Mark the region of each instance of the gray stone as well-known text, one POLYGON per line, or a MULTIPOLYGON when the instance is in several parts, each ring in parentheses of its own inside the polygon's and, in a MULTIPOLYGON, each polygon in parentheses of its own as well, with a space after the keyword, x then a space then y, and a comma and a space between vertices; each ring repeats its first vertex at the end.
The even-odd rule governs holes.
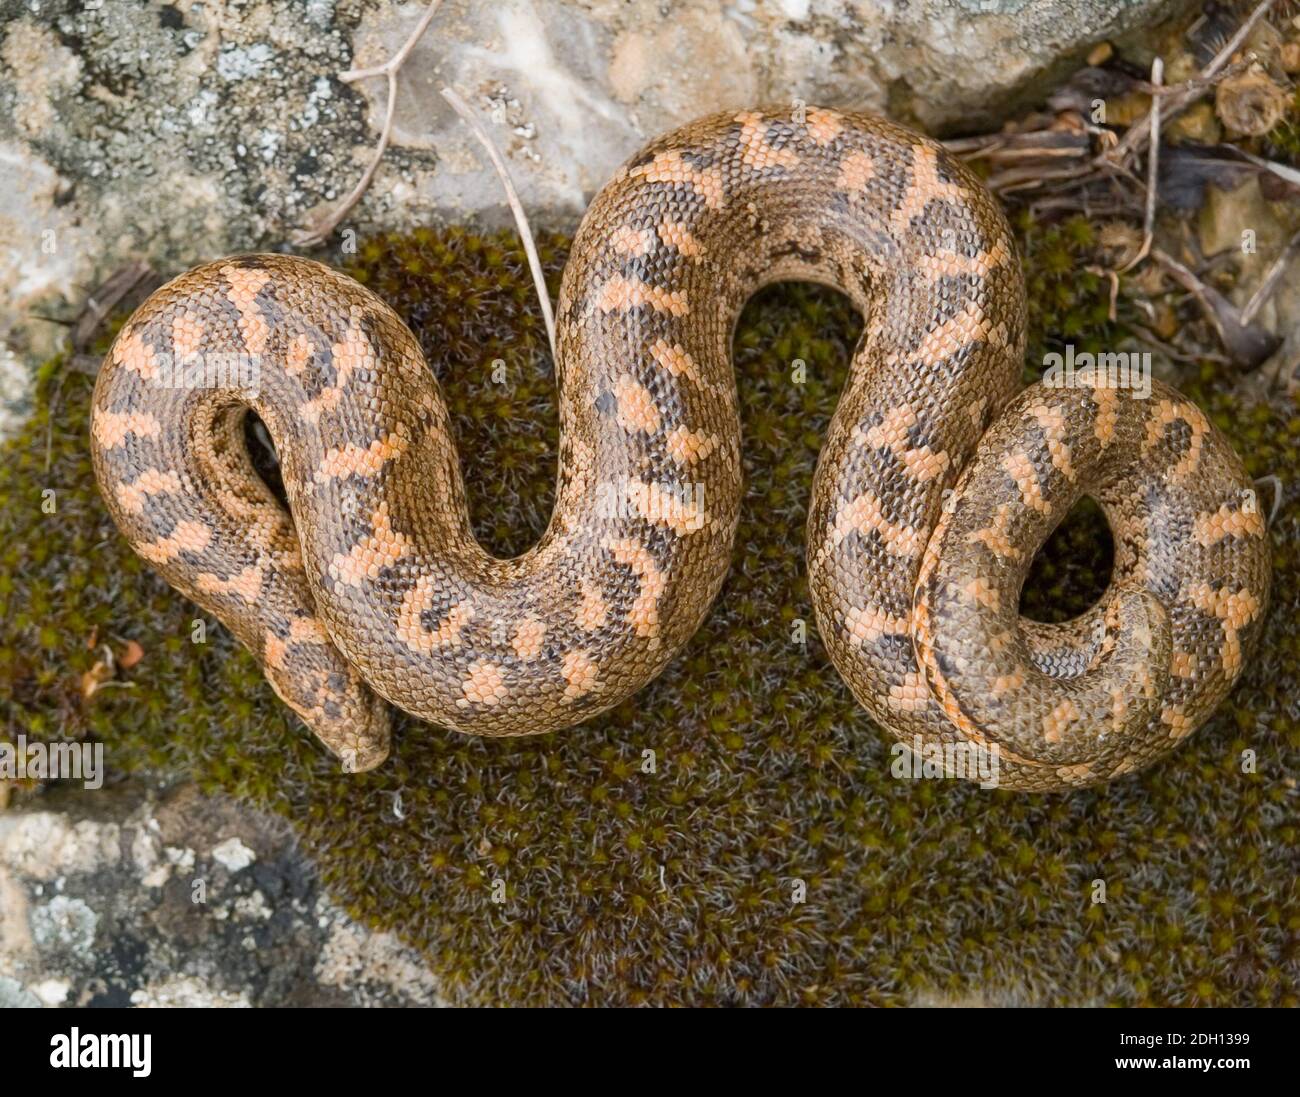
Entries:
MULTIPOLYGON (((341 70, 377 64, 402 44, 425 5, 377 5, 361 0, 212 0, 152 6, 67 0, 0 0, 0 349, 0 404, 21 410, 27 375, 61 341, 63 329, 37 316, 70 318, 93 286, 128 259, 143 258, 168 271, 236 251, 278 247, 353 188, 370 154, 385 104, 382 78, 350 86, 336 80, 341 70)), ((1097 42, 1143 29, 1186 0, 914 0, 909 4, 840 0, 508 0, 498 3, 447 0, 400 76, 394 143, 364 199, 344 228, 405 228, 439 217, 504 216, 500 188, 476 145, 437 91, 448 82, 485 116, 537 224, 571 224, 619 163, 656 132, 711 111, 797 99, 881 110, 927 126, 991 124, 1097 42)))
POLYGON ((36 907, 31 914, 31 925, 33 941, 40 949, 65 952, 72 957, 83 959, 88 956, 94 941, 99 918, 83 900, 58 894, 49 902, 36 907))
POLYGON ((0 976, 0 1008, 39 1008, 42 1004, 41 1000, 34 994, 13 978, 0 976))
POLYGON ((434 980, 418 955, 391 935, 359 926, 328 898, 282 820, 263 817, 227 799, 204 797, 190 786, 157 795, 133 784, 102 792, 62 789, 48 793, 38 807, 14 808, 0 814, 0 1006, 120 1005, 125 1006, 440 1005, 434 980))

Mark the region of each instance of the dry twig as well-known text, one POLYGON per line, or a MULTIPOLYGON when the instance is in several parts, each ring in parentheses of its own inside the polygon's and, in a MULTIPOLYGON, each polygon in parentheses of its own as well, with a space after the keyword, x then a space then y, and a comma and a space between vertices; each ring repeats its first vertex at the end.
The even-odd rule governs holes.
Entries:
POLYGON ((1241 311, 1241 323, 1248 326, 1260 309, 1270 298, 1282 276, 1300 247, 1300 230, 1292 238, 1275 261, 1263 281, 1241 311))
MULTIPOLYGON (((1169 121, 1223 80, 1243 70, 1254 60, 1253 55, 1235 63, 1230 63, 1233 56, 1272 7, 1277 0, 1262 0, 1233 36, 1197 76, 1171 89, 1163 96, 1153 96, 1153 107, 1155 98, 1164 98, 1168 100, 1163 109, 1164 119, 1169 121)), ((1136 154, 1151 135, 1152 114, 1131 127, 1118 144, 1098 157, 1099 166, 1107 166, 1123 162, 1125 158, 1136 154)))
MULTIPOLYGON (((1121 274, 1129 270, 1146 258, 1150 251, 1154 238, 1154 228, 1159 187, 1159 160, 1161 113, 1161 96, 1153 95, 1149 117, 1151 138, 1148 155, 1143 242, 1137 254, 1117 272, 1121 274)), ((1154 88, 1161 88, 1163 81, 1163 60, 1157 56, 1152 62, 1151 83, 1154 88)))
POLYGON ((1266 522, 1267 527, 1271 528, 1283 503, 1284 493, 1284 487, 1280 477, 1274 474, 1269 474, 1258 478, 1254 481, 1258 486, 1267 483, 1273 488, 1273 504, 1266 522))
POLYGON ((1217 290, 1203 281, 1196 273, 1158 248, 1153 248, 1150 254, 1196 301, 1213 327, 1221 343, 1235 362, 1253 367, 1262 363, 1277 347, 1279 340, 1262 329, 1242 322, 1240 311, 1217 290))
POLYGON ((397 96, 397 74, 426 30, 441 4, 442 0, 431 0, 427 9, 401 49, 382 65, 370 68, 348 70, 339 74, 339 80, 348 83, 382 75, 387 81, 387 103, 379 140, 368 165, 359 181, 339 205, 309 228, 297 234, 292 241, 296 246, 314 246, 323 243, 361 198, 369 187, 391 139, 397 96))
POLYGON ((540 260, 526 216, 510 177, 506 163, 485 129, 466 102, 451 87, 444 87, 440 93, 468 126, 487 153, 500 179, 522 240, 543 313, 553 361, 557 361, 554 317, 540 260))
POLYGON ((80 356, 88 351, 103 322, 116 307, 137 285, 155 273, 147 263, 135 260, 118 269, 87 297, 85 304, 73 324, 68 343, 76 356, 80 356))
MULTIPOLYGON (((1164 95, 1152 96, 1162 101, 1161 113, 1164 121, 1170 121, 1224 80, 1244 70, 1254 60, 1253 55, 1207 76, 1209 70, 1179 85, 1170 86, 1164 95)), ((1110 170, 1121 167, 1126 159, 1139 153, 1151 135, 1151 114, 1128 129, 1117 144, 1099 154, 1096 159, 1097 166, 1110 170)))
POLYGON ((1233 36, 1203 70, 1202 78, 1211 78, 1218 75, 1272 7, 1277 0, 1261 0, 1251 14, 1233 36))

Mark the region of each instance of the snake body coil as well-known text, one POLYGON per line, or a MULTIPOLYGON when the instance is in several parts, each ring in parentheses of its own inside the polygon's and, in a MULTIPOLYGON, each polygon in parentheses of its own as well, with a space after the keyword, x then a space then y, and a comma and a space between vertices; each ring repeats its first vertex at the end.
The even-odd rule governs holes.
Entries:
POLYGON ((121 331, 99 377, 91 426, 95 469, 110 511, 132 546, 176 588, 221 619, 259 659, 278 694, 351 769, 374 767, 388 753, 388 701, 422 718, 475 735, 522 735, 568 727, 616 704, 656 676, 699 627, 728 569, 741 495, 740 428, 729 341, 743 303, 765 282, 803 278, 842 288, 862 311, 866 325, 815 476, 806 551, 818 628, 840 673, 875 720, 905 741, 997 747, 1003 788, 1046 789, 1095 783, 1153 761, 1197 727, 1229 690, 1261 628, 1270 580, 1267 532, 1240 460, 1195 405, 1157 382, 1148 396, 1098 383, 1017 390, 1025 343, 1023 276, 1003 216, 989 194, 936 144, 874 117, 808 109, 805 118, 757 111, 707 118, 660 138, 628 162, 594 200, 574 241, 558 302, 559 480, 555 513, 540 543, 518 559, 491 558, 473 538, 445 404, 412 335, 392 309, 347 277, 308 260, 268 255, 233 258, 190 271, 152 295, 121 331), (1116 542, 1112 584, 1092 612, 1061 626, 1020 619, 1018 593, 1035 551, 1083 494, 1101 503, 1116 542), (252 469, 241 429, 248 407, 262 417, 279 452, 290 514, 252 469))

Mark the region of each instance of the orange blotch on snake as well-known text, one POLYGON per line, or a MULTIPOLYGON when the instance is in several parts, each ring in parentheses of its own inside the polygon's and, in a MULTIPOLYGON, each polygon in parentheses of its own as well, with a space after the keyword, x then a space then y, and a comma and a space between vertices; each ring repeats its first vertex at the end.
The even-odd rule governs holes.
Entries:
POLYGON ((502 703, 509 695, 501 669, 493 663, 478 662, 472 665, 467 676, 462 685, 463 698, 456 703, 461 707, 476 705, 494 707, 502 703))
POLYGON ((721 443, 717 435, 695 432, 684 426, 678 426, 667 435, 667 445, 669 454, 678 464, 693 465, 710 456, 721 443))
POLYGON ((583 576, 579 581, 581 599, 575 617, 578 627, 590 632, 597 631, 606 625, 609 615, 608 603, 597 583, 583 576))
POLYGON ((790 170, 797 167, 801 159, 792 148, 774 148, 767 140, 761 113, 752 111, 738 114, 734 121, 743 124, 739 139, 742 152, 742 164, 751 170, 762 171, 777 168, 790 170))
POLYGON ((1143 455, 1147 453, 1163 438, 1168 427, 1176 422, 1185 422, 1190 429, 1190 436, 1186 453, 1171 470, 1171 476, 1183 480, 1198 467, 1205 436, 1210 427, 1200 409, 1184 401, 1163 399, 1156 402, 1147 425, 1147 429, 1142 448, 1143 455))
POLYGON ((434 630, 426 630, 422 624, 422 615, 431 608, 440 586, 435 576, 421 575, 403 596, 395 627, 397 638, 410 650, 423 654, 459 646, 464 628, 476 618, 473 604, 461 602, 451 608, 446 618, 434 630))
POLYGON ((1162 708, 1160 720, 1169 727, 1169 738, 1179 740, 1185 737, 1193 730, 1193 726, 1186 714, 1182 705, 1173 705, 1162 708))
POLYGON ((911 182, 902 200, 891 213, 891 220, 897 232, 908 232, 913 219, 924 212, 931 202, 937 200, 952 201, 960 206, 965 204, 967 193, 959 184, 951 181, 945 182, 940 179, 938 168, 938 152, 934 146, 926 142, 918 142, 913 148, 911 167, 911 182))
POLYGON ((663 244, 678 251, 683 256, 693 259, 699 259, 703 257, 704 251, 703 247, 684 224, 674 221, 663 221, 657 228, 658 235, 663 244))
POLYGON ((1045 741, 1050 744, 1056 744, 1060 742, 1064 734, 1074 722, 1078 720, 1082 714, 1078 707, 1073 701, 1066 699, 1061 702, 1049 713, 1043 719, 1043 736, 1045 741))
POLYGON ((401 455, 409 445, 409 438, 404 427, 399 425, 399 429, 371 442, 368 446, 362 447, 351 443, 327 452, 314 476, 316 483, 351 476, 370 477, 376 475, 386 463, 401 455))
POLYGON ((1095 436, 1104 448, 1115 439, 1118 420, 1118 393, 1112 388, 1098 387, 1093 390, 1091 397, 1097 408, 1097 416, 1094 426, 1095 436))
POLYGON ((214 574, 205 572, 196 576, 195 585, 200 591, 210 594, 233 594, 250 604, 256 599, 261 590, 265 575, 265 567, 261 562, 248 566, 236 575, 223 579, 214 574))
POLYGON ((724 201, 724 188, 721 172, 714 168, 698 169, 685 160, 680 151, 670 150, 657 154, 650 163, 635 166, 627 172, 630 178, 643 178, 648 182, 686 185, 691 187, 710 209, 720 209, 724 201))
POLYGON ((1076 479, 1076 474, 1072 466, 1070 448, 1066 441, 1067 436, 1067 422, 1060 408, 1040 404, 1031 405, 1029 412, 1035 418, 1047 441, 1049 455, 1054 467, 1072 482, 1076 479))
POLYGON ((1261 605, 1259 599, 1249 590, 1215 589, 1208 584, 1198 584, 1187 594, 1193 605, 1220 620, 1223 631, 1223 646, 1221 657, 1224 672, 1234 677, 1242 668, 1242 655, 1239 632, 1260 613, 1261 605))
POLYGON ((972 532, 968 535, 967 543, 981 543, 993 553, 1002 559, 1015 560, 1021 558, 1021 553, 1010 538, 1009 529, 1012 516, 1012 508, 1007 504, 999 504, 993 525, 972 532))
POLYGON ((596 295, 596 307, 605 313, 626 311, 644 306, 679 317, 685 316, 689 310, 684 294, 679 291, 670 291, 650 284, 640 279, 615 274, 607 280, 596 295))
POLYGON ((640 229, 629 226, 622 226, 611 233, 610 245, 621 254, 638 257, 645 255, 650 249, 654 241, 654 233, 648 229, 640 229))
POLYGON ((391 527, 387 502, 382 502, 371 517, 372 533, 359 542, 346 554, 336 554, 327 568, 330 577, 344 586, 358 586, 365 580, 379 579, 381 569, 397 563, 410 549, 409 538, 391 527))
POLYGON ((532 615, 519 622, 511 641, 512 646, 519 658, 528 661, 535 659, 541 652, 547 629, 544 622, 532 615))
POLYGON ((979 605, 993 612, 997 612, 1000 607, 1000 596, 998 588, 985 576, 978 576, 970 581, 962 590, 962 594, 970 603, 979 605))
POLYGON ((628 496, 640 516, 648 523, 665 526, 680 535, 702 530, 708 524, 708 518, 700 499, 693 494, 670 487, 666 488, 655 482, 629 481, 627 485, 628 496))
POLYGON ((628 611, 628 620, 633 626, 637 635, 654 640, 658 635, 660 625, 658 610, 658 602, 666 587, 666 579, 648 549, 633 540, 625 539, 605 542, 617 563, 630 567, 640 584, 638 594, 628 611))
POLYGON ((1019 690, 1025 683, 1025 676, 1019 671, 1014 671, 1010 674, 997 676, 991 683, 991 690, 996 694, 1005 694, 1019 690))
POLYGON ((264 270, 226 265, 220 271, 230 284, 229 298, 239 314, 239 324, 246 348, 250 354, 261 355, 270 336, 270 327, 256 304, 256 297, 271 280, 271 274, 264 270))
POLYGON ((580 650, 575 650, 567 653, 562 660, 561 673, 567 684, 564 694, 566 700, 573 701, 594 691, 599 685, 597 664, 587 653, 580 650))
POLYGON ((891 615, 878 608, 872 607, 853 607, 845 615, 845 626, 851 642, 856 646, 874 643, 886 635, 906 636, 909 631, 909 618, 891 615))
POLYGON ((683 376, 698 384, 702 383, 702 378, 691 355, 681 345, 671 345, 659 338, 650 348, 650 353, 655 362, 675 377, 683 376))
POLYGON ((1001 466, 1016 484, 1024 504, 1037 511, 1045 514, 1050 512, 1050 506, 1043 497, 1036 468, 1028 455, 1021 450, 1008 454, 1002 459, 1001 466))
POLYGON ((922 337, 915 352, 915 357, 924 363, 935 363, 948 359, 973 341, 986 339, 990 334, 982 309, 974 303, 968 303, 962 311, 927 331, 922 337))
POLYGON ((661 421, 659 412, 650 391, 625 373, 614 382, 613 391, 617 405, 617 421, 626 431, 652 434, 658 431, 661 421))
POLYGON ((174 353, 178 359, 185 360, 198 353, 205 333, 205 325, 187 311, 179 313, 174 317, 172 327, 172 341, 174 353))
POLYGON ((127 512, 138 514, 143 511, 145 499, 150 495, 179 492, 181 488, 181 481, 178 473, 150 468, 140 473, 133 482, 117 484, 116 496, 121 507, 127 512))
POLYGON ((908 447, 908 433, 916 425, 918 418, 915 408, 910 405, 897 405, 886 411, 881 421, 864 431, 856 427, 853 436, 856 443, 873 448, 886 448, 898 455, 908 447))
POLYGON ((832 539, 832 545, 839 546, 851 531, 864 536, 873 531, 879 536, 887 551, 893 555, 910 558, 916 555, 921 547, 920 535, 916 529, 908 525, 890 521, 885 517, 881 501, 874 494, 864 493, 846 504, 842 505, 836 516, 832 539))
POLYGON ((331 640, 320 621, 313 617, 295 617, 290 621, 289 634, 290 640, 295 643, 316 644, 330 644, 331 640))
POLYGON ((1204 547, 1210 547, 1227 538, 1262 537, 1266 531, 1262 515, 1258 510, 1246 511, 1224 503, 1217 511, 1198 514, 1194 523, 1194 539, 1204 547))
POLYGON ((854 194, 863 190, 876 175, 875 163, 870 154, 860 151, 854 151, 845 157, 841 164, 834 186, 839 190, 854 194))
POLYGON ((136 543, 136 550, 141 556, 152 563, 160 564, 175 560, 184 552, 201 552, 207 548, 212 538, 212 530, 203 523, 186 520, 177 523, 170 535, 148 542, 136 543))
POLYGON ((267 667, 273 670, 281 670, 285 669, 288 644, 272 631, 268 630, 265 634, 263 652, 263 661, 267 667))
POLYGON ((922 711, 931 703, 932 697, 924 676, 920 671, 911 671, 904 674, 902 683, 889 685, 887 700, 889 707, 901 712, 915 712, 922 711))
POLYGON ((142 330, 134 329, 120 336, 113 348, 114 360, 120 365, 135 372, 148 382, 156 376, 158 368, 157 356, 153 348, 145 339, 142 330))
POLYGON ((291 375, 298 376, 306 370, 311 361, 313 354, 313 346, 310 337, 304 333, 298 333, 290 343, 286 355, 285 369, 291 375))
POLYGON ((122 444, 130 434, 142 438, 157 437, 161 431, 161 425, 157 418, 146 412, 126 412, 122 413, 96 410, 93 416, 92 431, 96 441, 105 449, 112 449, 122 444))
POLYGON ((821 146, 828 146, 844 131, 844 125, 841 116, 833 111, 817 108, 808 108, 805 116, 808 133, 815 143, 821 146))

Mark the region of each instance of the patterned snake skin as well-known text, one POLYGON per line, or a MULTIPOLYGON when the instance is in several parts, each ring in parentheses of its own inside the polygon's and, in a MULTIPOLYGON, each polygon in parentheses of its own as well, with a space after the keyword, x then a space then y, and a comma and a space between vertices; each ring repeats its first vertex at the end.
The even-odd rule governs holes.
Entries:
POLYGON ((861 308, 866 324, 815 475, 806 553, 818 627, 838 670, 875 721, 909 743, 997 748, 1001 787, 1040 790, 1094 784, 1152 762, 1198 727, 1230 689, 1261 629, 1271 577, 1267 533, 1249 481, 1227 442, 1195 405, 1157 382, 1148 396, 1101 384, 1017 389, 1025 342, 1023 277, 1003 216, 988 193, 935 143, 871 116, 815 110, 714 115, 660 138, 628 162, 594 200, 575 239, 558 302, 559 484, 554 516, 539 544, 515 560, 489 557, 473 538, 446 406, 412 335, 393 310, 346 276, 304 259, 258 254, 193 269, 154 294, 122 329, 98 378, 92 425, 94 467, 111 514, 136 551, 181 592, 220 619, 258 657, 277 693, 353 771, 376 766, 389 751, 389 702, 431 722, 476 735, 527 735, 568 727, 615 705, 659 674, 700 625, 727 573, 741 496, 740 427, 729 342, 742 305, 762 284, 795 278, 838 286, 861 308), (1017 614, 1020 588, 1037 548, 1083 494, 1102 504, 1116 543, 1112 584, 1092 612, 1063 625, 1029 622, 1017 614), (242 437, 248 407, 264 420, 280 457, 290 513, 255 474, 242 437))

